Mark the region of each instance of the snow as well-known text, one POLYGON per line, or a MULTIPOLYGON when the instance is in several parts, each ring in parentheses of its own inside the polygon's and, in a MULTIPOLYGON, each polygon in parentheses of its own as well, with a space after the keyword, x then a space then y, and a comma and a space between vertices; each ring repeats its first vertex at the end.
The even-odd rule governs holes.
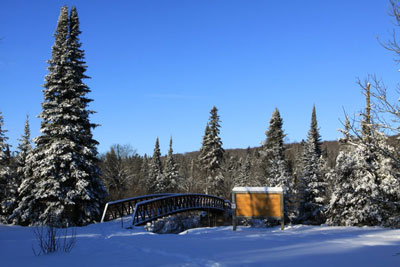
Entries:
POLYGON ((282 193, 283 191, 284 190, 280 187, 234 187, 232 190, 232 192, 237 193, 282 193))
POLYGON ((10 267, 15 266, 75 266, 212 266, 342 266, 400 266, 400 237, 400 230, 389 229, 374 227, 343 227, 309 226, 302 225, 288 226, 282 232, 279 227, 271 228, 257 228, 239 227, 235 233, 231 227, 199 228, 186 231, 180 234, 166 234, 160 235, 144 231, 144 227, 137 227, 131 230, 122 228, 120 220, 76 228, 77 235, 76 245, 70 253, 59 252, 43 256, 33 256, 32 247, 38 245, 31 227, 24 227, 0 225, 0 251, 1 265, 10 267))

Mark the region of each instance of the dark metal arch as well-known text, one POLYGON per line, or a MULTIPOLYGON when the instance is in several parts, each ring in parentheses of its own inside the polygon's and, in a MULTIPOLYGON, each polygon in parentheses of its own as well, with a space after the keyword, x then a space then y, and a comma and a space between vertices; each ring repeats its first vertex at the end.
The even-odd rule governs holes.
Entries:
POLYGON ((101 220, 101 222, 109 221, 129 215, 133 213, 136 203, 147 200, 166 196, 170 195, 174 195, 170 193, 166 193, 164 194, 153 194, 134 197, 119 200, 106 203, 101 220))
POLYGON ((178 213, 195 210, 203 210, 224 211, 228 208, 230 208, 230 202, 226 201, 222 198, 210 195, 198 194, 176 194, 138 202, 135 206, 132 218, 132 225, 134 226, 141 225, 159 218, 178 213))
POLYGON ((132 226, 141 225, 159 218, 182 212, 195 210, 216 211, 224 211, 231 208, 230 202, 219 197, 211 195, 199 194, 182 194, 167 193, 163 194, 155 194, 135 197, 109 202, 105 206, 102 217, 101 222, 108 221, 132 214, 132 226))

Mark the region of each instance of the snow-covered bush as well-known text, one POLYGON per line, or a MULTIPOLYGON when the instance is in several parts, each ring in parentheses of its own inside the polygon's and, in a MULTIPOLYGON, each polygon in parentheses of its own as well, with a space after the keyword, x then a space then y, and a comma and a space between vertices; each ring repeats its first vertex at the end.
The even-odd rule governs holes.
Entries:
POLYGON ((173 215, 175 216, 170 216, 162 218, 147 224, 145 227, 146 230, 154 233, 163 234, 176 234, 184 231, 188 229, 200 227, 200 215, 192 215, 188 216, 180 215, 173 215))
POLYGON ((353 225, 362 226, 366 225, 370 226, 379 225, 400 227, 398 205, 400 197, 400 175, 394 166, 394 162, 380 153, 380 152, 373 147, 379 147, 389 151, 393 148, 386 144, 386 139, 383 134, 376 132, 369 146, 360 143, 355 144, 339 154, 336 166, 337 178, 334 190, 328 211, 328 217, 327 224, 332 225, 352 226, 353 225))

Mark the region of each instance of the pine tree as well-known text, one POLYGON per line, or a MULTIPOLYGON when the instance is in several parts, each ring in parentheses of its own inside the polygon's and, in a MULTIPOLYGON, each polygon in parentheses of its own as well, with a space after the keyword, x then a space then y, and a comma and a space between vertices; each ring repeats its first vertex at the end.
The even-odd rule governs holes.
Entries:
POLYGON ((147 189, 148 193, 161 193, 164 189, 159 182, 162 178, 163 173, 162 169, 161 154, 159 144, 159 138, 157 137, 155 144, 154 152, 149 165, 149 176, 147 182, 147 189))
POLYGON ((4 120, 1 110, 0 112, 0 163, 2 163, 4 165, 10 157, 9 152, 9 146, 7 143, 8 137, 4 134, 8 131, 4 129, 4 120))
POLYGON ((148 193, 147 182, 148 184, 149 174, 149 160, 147 155, 146 153, 143 157, 142 163, 141 163, 139 179, 139 184, 145 185, 142 195, 148 193))
POLYGON ((272 187, 282 187, 284 192, 285 208, 286 220, 290 219, 291 221, 294 216, 294 211, 292 203, 293 199, 293 189, 292 178, 290 174, 287 162, 284 155, 285 149, 283 140, 285 136, 282 128, 283 121, 277 108, 273 112, 268 129, 265 133, 267 137, 261 152, 263 156, 265 175, 264 185, 272 187))
POLYGON ((29 117, 27 114, 26 120, 25 122, 24 133, 19 140, 18 151, 17 161, 18 167, 18 172, 19 176, 23 177, 23 173, 22 168, 26 165, 26 161, 29 151, 33 150, 32 149, 31 140, 30 130, 29 117))
POLYGON ((235 185, 236 181, 240 174, 241 166, 241 158, 239 159, 235 156, 230 155, 229 153, 225 153, 224 158, 224 160, 221 169, 222 178, 223 180, 220 187, 218 188, 221 193, 220 197, 221 196, 225 198, 225 199, 229 199, 231 196, 232 190, 235 185))
POLYGON ((251 179, 251 162, 249 153, 247 153, 245 159, 241 158, 240 163, 240 168, 239 173, 235 180, 234 181, 234 185, 239 187, 252 186, 253 186, 251 179))
POLYGON ((265 186, 266 168, 265 170, 266 161, 264 155, 263 148, 262 146, 256 149, 255 149, 251 157, 251 168, 252 186, 265 186))
POLYGON ((168 193, 173 193, 178 191, 182 189, 182 179, 178 171, 177 164, 173 156, 172 140, 172 136, 170 140, 170 145, 164 168, 164 175, 162 176, 163 180, 158 182, 159 183, 163 189, 163 192, 168 193))
POLYGON ((398 203, 400 199, 400 193, 399 172, 391 158, 386 157, 372 147, 376 145, 389 151, 394 149, 387 144, 387 138, 381 133, 375 132, 370 140, 373 144, 369 146, 359 143, 353 145, 340 153, 338 157, 335 170, 337 179, 335 185, 335 189, 329 206, 327 223, 331 225, 356 226, 373 226, 377 225, 388 226, 400 226, 398 203))
POLYGON ((308 135, 307 143, 310 144, 311 147, 313 151, 314 151, 318 158, 322 155, 321 144, 321 137, 319 133, 319 129, 316 116, 316 109, 314 104, 312 111, 311 125, 310 128, 308 135))
POLYGON ((16 159, 17 167, 17 175, 19 180, 17 184, 19 188, 19 186, 24 178, 24 169, 28 163, 27 160, 29 154, 31 153, 32 149, 30 130, 29 118, 28 114, 25 122, 24 133, 19 140, 18 150, 18 154, 16 159))
POLYGON ((202 169, 205 173, 206 179, 205 192, 206 194, 210 193, 222 196, 223 192, 220 190, 223 186, 223 177, 221 173, 221 167, 223 159, 224 151, 222 147, 222 142, 219 136, 220 132, 220 122, 217 109, 214 105, 210 113, 211 115, 207 124, 203 138, 202 146, 200 150, 199 160, 202 169))
POLYGON ((300 209, 300 216, 299 221, 310 224, 319 224, 324 223, 325 219, 324 213, 326 201, 327 203, 326 190, 327 184, 325 180, 325 174, 323 171, 323 167, 324 163, 321 158, 322 154, 320 145, 321 145, 319 130, 317 123, 315 107, 313 107, 311 125, 305 145, 302 158, 303 166, 301 177, 302 181, 301 182, 300 194, 301 198, 300 209))
POLYGON ((25 124, 24 133, 19 140, 20 142, 18 146, 18 154, 15 161, 15 175, 13 175, 9 181, 8 192, 8 197, 6 203, 7 209, 7 213, 9 216, 8 221, 12 223, 19 223, 14 219, 12 215, 14 211, 18 206, 18 204, 21 200, 18 193, 18 189, 25 177, 24 168, 28 168, 28 163, 27 158, 32 149, 31 143, 30 136, 29 115, 28 117, 27 115, 25 124))
POLYGON ((205 184, 205 188, 204 192, 207 194, 208 193, 209 183, 208 184, 209 178, 209 173, 208 175, 209 169, 206 167, 210 166, 208 164, 209 159, 207 158, 209 152, 208 150, 211 142, 210 137, 210 128, 208 122, 207 124, 204 133, 202 142, 202 146, 200 149, 200 154, 198 160, 199 158, 200 167, 205 173, 206 179, 205 184))
POLYGON ((366 109, 362 116, 361 129, 357 131, 362 134, 357 138, 350 138, 348 123, 343 133, 344 133, 342 148, 337 158, 335 172, 336 170, 336 181, 334 191, 329 205, 327 223, 331 225, 358 226, 373 226, 377 225, 386 226, 400 226, 399 211, 400 189, 400 174, 395 161, 386 155, 393 154, 394 148, 387 144, 387 137, 376 128, 372 120, 370 103, 369 84, 365 87, 366 93, 366 109))
MULTIPOLYGON (((101 214, 100 209, 106 195, 106 190, 101 182, 97 156, 97 142, 93 138, 91 130, 97 126, 89 122, 89 115, 94 112, 87 109, 88 105, 92 100, 85 96, 91 90, 81 81, 88 77, 84 74, 86 67, 84 60, 84 55, 79 38, 79 20, 75 7, 71 9, 70 17, 68 17, 68 9, 65 5, 61 10, 55 35, 55 42, 52 48, 52 58, 48 62, 48 74, 45 79, 44 100, 42 104, 42 113, 38 116, 42 119, 41 128, 42 135, 34 139, 36 146, 32 161, 32 177, 35 181, 31 196, 25 199, 30 199, 31 203, 22 203, 18 209, 22 217, 31 219, 31 224, 55 222, 61 225, 85 225, 98 219, 101 214)), ((33 183, 26 181, 25 185, 33 183)), ((25 188, 20 188, 22 193, 25 188)))
POLYGON ((291 179, 287 164, 284 155, 285 148, 283 142, 285 135, 282 128, 283 122, 278 109, 276 108, 271 118, 269 127, 265 134, 267 136, 265 144, 264 144, 262 153, 264 157, 265 163, 265 171, 266 175, 265 180, 265 184, 272 187, 276 186, 280 186, 288 189, 291 179))
POLYGON ((13 173, 11 166, 11 159, 9 146, 7 142, 8 138, 5 134, 8 131, 3 128, 4 124, 3 114, 0 111, 0 223, 8 223, 8 216, 10 215, 10 211, 12 211, 10 200, 13 196, 13 183, 15 176, 13 173))
POLYGON ((26 226, 32 224, 37 224, 39 223, 38 219, 41 211, 37 207, 37 197, 36 193, 38 188, 36 182, 37 184, 38 179, 34 177, 33 173, 33 169, 37 164, 36 158, 34 152, 34 148, 28 151, 26 156, 25 165, 19 170, 23 177, 23 179, 18 189, 18 206, 10 217, 12 223, 26 226))

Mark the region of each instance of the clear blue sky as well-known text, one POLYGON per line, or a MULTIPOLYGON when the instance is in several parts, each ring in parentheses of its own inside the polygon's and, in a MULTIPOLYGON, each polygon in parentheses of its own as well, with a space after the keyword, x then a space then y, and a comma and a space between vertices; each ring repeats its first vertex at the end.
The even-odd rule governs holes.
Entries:
POLYGON ((214 104, 218 109, 221 120, 221 137, 225 148, 242 148, 258 146, 265 138, 265 131, 274 108, 278 106, 284 121, 284 129, 290 143, 305 139, 310 125, 312 106, 316 105, 318 122, 323 140, 338 139, 344 109, 351 115, 363 107, 364 100, 355 81, 357 77, 363 78, 374 72, 393 88, 400 75, 392 54, 381 47, 375 38, 388 39, 393 26, 388 15, 388 2, 384 0, 275 1, 237 0, 145 0, 138 1, 50 0, 1 0, 0 5, 0 109, 3 113, 7 133, 14 150, 23 131, 26 113, 31 116, 32 137, 39 136, 40 121, 36 116, 41 112, 42 92, 46 68, 46 60, 50 59, 57 19, 62 5, 76 5, 81 22, 83 48, 86 52, 87 74, 93 78, 85 81, 93 91, 89 96, 94 99, 90 107, 98 113, 92 116, 92 122, 102 124, 94 132, 95 139, 100 142, 99 152, 106 152, 112 144, 131 144, 139 154, 152 154, 156 137, 160 138, 162 153, 166 155, 170 136, 174 138, 174 150, 178 153, 199 150, 209 113, 214 104))

